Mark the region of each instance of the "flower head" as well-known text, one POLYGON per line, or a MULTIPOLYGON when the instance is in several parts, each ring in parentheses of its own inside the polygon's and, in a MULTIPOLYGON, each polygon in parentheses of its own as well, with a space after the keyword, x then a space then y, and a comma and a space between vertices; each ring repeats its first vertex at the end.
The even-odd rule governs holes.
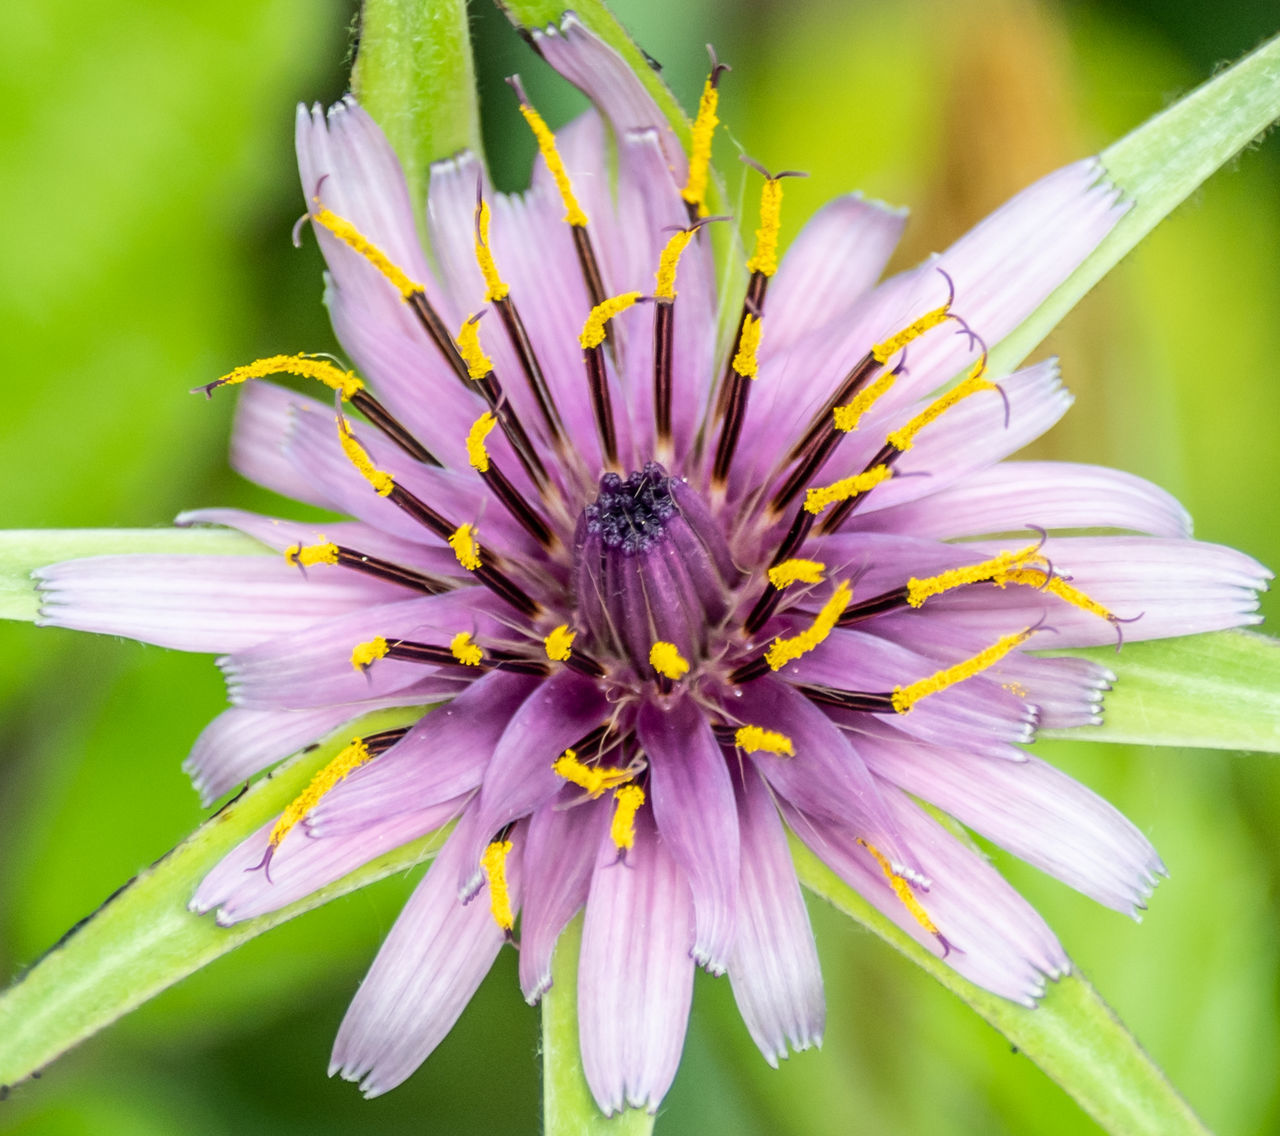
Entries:
POLYGON ((373 708, 441 703, 412 727, 355 737, 294 802, 205 878, 192 904, 229 924, 285 906, 393 847, 454 822, 447 840, 383 946, 339 1031, 332 1068, 376 1095, 405 1079, 447 1033, 505 942, 519 938, 521 989, 532 1003, 547 990, 559 933, 584 908, 579 994, 583 1065, 600 1108, 657 1107, 679 1062, 695 964, 729 976, 747 1027, 770 1063, 822 1037, 822 977, 787 842, 786 827, 894 921, 974 983, 1027 1003, 1070 964, 1049 928, 991 867, 915 803, 925 801, 1110 907, 1134 911, 1163 869, 1146 838, 1101 799, 1018 748, 1039 728, 1097 723, 1109 672, 1087 660, 1028 653, 1248 624, 1267 573, 1245 555, 1191 540, 1184 511, 1155 486, 1102 468, 1002 460, 1050 427, 1069 405, 1052 360, 1006 376, 989 372, 986 354, 1095 248, 1126 208, 1090 161, 1041 180, 932 262, 876 285, 905 218, 855 196, 828 205, 778 258, 784 178, 764 171, 744 298, 717 295, 706 194, 719 69, 708 80, 688 153, 614 52, 572 19, 535 37, 542 54, 598 106, 556 136, 513 84, 541 154, 527 195, 496 195, 472 154, 433 167, 425 216, 432 270, 397 160, 376 125, 354 101, 298 114, 298 155, 309 217, 330 266, 328 305, 355 372, 315 355, 276 356, 237 369, 209 387, 245 382, 232 454, 240 472, 279 492, 357 518, 320 527, 217 508, 185 514, 180 522, 231 524, 279 551, 279 558, 109 557, 55 566, 42 574, 45 620, 219 653, 234 705, 202 734, 188 764, 208 799, 373 708), (258 380, 283 371, 329 386, 336 406, 258 380), (616 139, 616 185, 611 182, 606 130, 616 139))

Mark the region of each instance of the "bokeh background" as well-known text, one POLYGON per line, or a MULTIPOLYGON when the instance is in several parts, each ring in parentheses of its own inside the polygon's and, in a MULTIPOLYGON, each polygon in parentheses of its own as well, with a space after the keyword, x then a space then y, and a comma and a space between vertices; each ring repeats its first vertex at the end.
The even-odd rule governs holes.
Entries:
MULTIPOLYGON (((0 420, 0 523, 5 527, 164 525, 180 508, 225 503, 272 510, 281 506, 228 471, 224 457, 232 399, 200 400, 187 390, 261 354, 334 347, 320 303, 320 261, 312 242, 296 252, 288 232, 303 206, 291 161, 294 102, 340 96, 349 62, 352 0, 102 0, 41 0, 8 8, 1 44, 0 315, 8 393, 0 420)), ((945 244, 1033 177, 1104 146, 1276 29, 1271 0, 1208 7, 1195 0, 1096 1, 629 0, 616 6, 689 108, 697 101, 709 40, 735 68, 723 87, 724 148, 813 175, 788 185, 786 233, 826 198, 853 187, 914 210, 901 265, 945 244)), ((0 1106, 0 1132, 47 1135, 530 1133, 538 1131, 537 1015, 521 1002, 507 951, 452 1035, 410 1083, 374 1103, 323 1074, 342 1009, 415 879, 390 880, 296 921, 215 964, 68 1056, 0 1106)), ((1280 566, 1280 501, 1273 474, 1280 419, 1280 151, 1272 140, 1217 176, 1081 305, 1050 343, 1079 402, 1038 454, 1112 464, 1160 481, 1193 509, 1199 536, 1235 545, 1280 566)), ((1000 856, 1001 864, 1049 918, 1080 965, 1211 1125, 1223 1134, 1279 1131, 1277 990, 1280 767, 1263 755, 1071 744, 1041 745, 1047 756, 1109 797, 1151 835, 1171 869, 1141 927, 1000 856)), ((129 642, 0 624, 0 978, 6 979, 203 819, 179 764, 193 737, 224 702, 211 662, 129 642)), ((826 1044, 771 1073, 754 1052, 725 982, 699 978, 684 1063, 656 1128, 660 1134, 1085 1133, 1096 1130, 1072 1102, 992 1030, 880 942, 814 903, 830 1008, 826 1044)), ((522 185, 533 150, 500 78, 519 69, 549 118, 562 122, 581 106, 483 2, 473 16, 489 149, 500 186, 522 185)))

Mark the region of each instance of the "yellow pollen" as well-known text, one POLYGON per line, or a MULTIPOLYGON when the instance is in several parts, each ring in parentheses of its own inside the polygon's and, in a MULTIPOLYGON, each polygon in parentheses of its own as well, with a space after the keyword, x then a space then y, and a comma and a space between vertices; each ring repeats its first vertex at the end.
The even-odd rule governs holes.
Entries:
POLYGON ((1018 566, 993 577, 993 582, 1002 587, 1009 583, 1032 586, 1043 590, 1085 611, 1115 624, 1117 618, 1111 611, 1060 576, 1049 577, 1042 569, 1018 566))
POLYGON ((886 371, 871 385, 859 393, 848 403, 834 408, 833 414, 835 428, 843 433, 857 430, 860 419, 893 384, 896 376, 892 371, 886 371))
POLYGON ((552 764, 553 771, 563 779, 585 790, 592 799, 597 799, 605 792, 626 784, 632 780, 633 774, 629 769, 586 765, 578 760, 576 751, 568 749, 552 764))
POLYGON ((716 114, 718 102, 718 91, 709 78, 704 85, 692 130, 688 176, 685 187, 681 191, 682 200, 695 207, 699 216, 705 216, 707 211, 705 201, 708 183, 712 138, 719 120, 716 114))
POLYGON ((337 754, 335 758, 316 774, 306 788, 287 807, 272 829, 269 838, 270 848, 277 848, 289 833, 319 802, 323 796, 345 778, 352 771, 371 759, 372 755, 361 738, 354 738, 350 744, 337 754))
POLYGON ((362 256, 396 287, 404 301, 424 291, 422 285, 413 281, 405 272, 392 262, 388 256, 356 229, 352 223, 323 207, 317 212, 312 214, 312 220, 326 229, 362 256))
POLYGON ((466 666, 478 666, 484 658, 483 650, 472 640, 470 633, 463 631, 453 637, 450 644, 450 651, 456 660, 466 666))
POLYGON ((463 568, 473 571, 481 567, 481 561, 478 542, 476 538, 474 526, 469 523, 463 523, 448 539, 448 543, 453 550, 459 563, 463 568))
POLYGON ((910 449, 918 432, 965 398, 982 391, 998 391, 997 386, 985 378, 985 360, 980 360, 968 377, 933 402, 903 427, 888 436, 887 443, 902 453, 910 449))
POLYGON ((641 298, 641 292, 628 292, 607 299, 593 308, 588 317, 579 338, 580 345, 585 349, 591 349, 599 346, 605 338, 605 326, 609 320, 629 308, 641 298))
POLYGON ((894 335, 873 347, 871 353, 876 362, 884 364, 898 351, 933 328, 945 321, 950 316, 950 302, 926 313, 894 335))
POLYGON ((565 623, 553 629, 544 639, 544 644, 546 655, 550 660, 564 662, 570 658, 572 645, 577 634, 565 623))
MULTIPOLYGON (((921 607, 927 599, 964 585, 994 580, 1003 587, 1005 582, 1028 582, 1009 579, 1008 573, 1039 559, 1039 546, 1035 544, 1014 552, 1002 552, 994 558, 977 564, 955 568, 931 577, 920 579, 914 577, 908 580, 908 603, 913 607, 921 607)), ((1041 585, 1046 577, 1044 573, 1037 571, 1041 585)))
POLYGON ((459 353, 467 367, 469 377, 473 380, 482 379, 492 371, 492 361, 485 353, 479 341, 479 322, 473 314, 461 325, 456 341, 459 353))
POLYGON ((355 438, 346 419, 339 415, 336 419, 339 431, 339 439, 342 450, 351 463, 380 496, 388 496, 396 486, 391 475, 375 468, 368 454, 355 438))
POLYGON ((740 376, 753 379, 757 376, 758 370, 757 354, 762 338, 762 321, 760 317, 747 313, 744 317, 737 353, 732 361, 732 368, 740 376))
POLYGON ((867 850, 879 865, 895 894, 924 930, 933 935, 939 935, 939 929, 923 908, 905 878, 894 872, 890 862, 878 849, 859 836, 855 841, 867 850))
POLYGON ((557 187, 566 210, 565 222, 575 227, 585 227, 589 220, 576 201, 568 174, 558 151, 554 135, 541 116, 534 108, 522 102, 519 109, 533 133, 542 157, 557 187))
POLYGON ((374 662, 384 657, 388 652, 389 648, 387 640, 380 636, 368 641, 357 645, 353 650, 351 656, 351 664, 355 670, 364 670, 374 662))
POLYGON ((764 752, 794 757, 795 751, 792 739, 785 734, 753 725, 747 725, 738 729, 735 735, 735 745, 747 753, 764 752))
POLYGON ((506 860, 513 847, 511 840, 490 842, 481 858, 481 866, 487 880, 490 892, 490 908, 493 919, 503 931, 511 931, 514 920, 506 875, 506 860))
POLYGON ((809 628, 789 638, 775 638, 765 654, 765 661, 774 672, 811 651, 824 641, 835 627, 838 620, 852 600, 852 587, 848 581, 842 581, 818 614, 809 628))
POLYGON ((875 466, 864 472, 838 481, 828 486, 809 488, 806 492, 804 508, 809 513, 819 515, 829 506, 866 492, 890 478, 893 471, 884 464, 875 466))
POLYGON ((291 546, 284 551, 284 557, 287 563, 305 567, 321 564, 331 565, 339 563, 339 549, 335 543, 323 542, 305 546, 299 543, 291 546))
POLYGON ((672 300, 676 297, 675 283, 678 261, 694 235, 694 229, 676 231, 667 242, 660 256, 658 269, 655 275, 655 286, 654 295, 657 300, 672 300))
POLYGON ((757 272, 766 277, 771 277, 778 269, 777 252, 780 228, 780 215, 783 192, 781 181, 774 178, 768 178, 762 187, 760 207, 760 226, 756 231, 756 242, 752 257, 747 261, 747 269, 753 273, 757 272))
POLYGON ((945 690, 977 674, 995 664, 1016 647, 1030 637, 1033 629, 1028 629, 1003 637, 994 644, 970 658, 905 687, 895 687, 892 693, 893 707, 897 713, 907 713, 922 699, 945 690))
POLYGON ((826 566, 824 563, 805 559, 789 559, 768 570, 768 579, 775 589, 782 590, 794 583, 821 584, 826 566))
POLYGON ((495 302, 507 298, 510 288, 501 278, 488 243, 490 219, 490 210, 487 202, 481 201, 476 210, 475 256, 486 285, 486 302, 495 302))
POLYGON ((473 423, 466 440, 466 448, 470 465, 479 473, 488 472, 490 463, 484 440, 496 425, 496 419, 492 412, 486 411, 473 423))
POLYGON ((304 354, 287 355, 283 354, 263 358, 236 368, 209 385, 208 390, 225 385, 235 385, 249 380, 275 374, 289 374, 317 380, 332 389, 339 392, 344 400, 348 400, 356 393, 364 388, 363 382, 351 371, 346 371, 327 360, 304 354))
POLYGON ((616 805, 610 831, 611 840, 620 851, 630 849, 634 846, 635 836, 635 816, 645 800, 644 790, 635 784, 627 784, 616 790, 614 797, 616 805))
POLYGON ((657 673, 676 682, 690 670, 689 663, 682 657, 674 644, 664 641, 658 641, 653 644, 649 656, 649 661, 657 673))

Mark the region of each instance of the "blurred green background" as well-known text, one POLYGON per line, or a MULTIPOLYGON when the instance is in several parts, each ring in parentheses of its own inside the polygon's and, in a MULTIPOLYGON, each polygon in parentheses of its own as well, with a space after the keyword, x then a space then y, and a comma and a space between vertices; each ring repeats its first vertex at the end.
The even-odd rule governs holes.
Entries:
MULTIPOLYGON (((303 207, 291 160, 294 102, 339 96, 349 62, 351 0, 223 0, 207 7, 168 0, 46 0, 10 7, 0 43, 3 251, 0 309, 10 389, 0 427, 3 527, 162 525, 184 506, 282 507, 228 472, 224 456, 232 399, 204 402, 187 390, 261 354, 331 348, 314 245, 292 249, 288 229, 303 207)), ((734 143, 769 166, 808 169, 809 181, 787 184, 786 233, 827 197, 853 187, 914 210, 902 264, 945 244, 1030 179, 1106 144, 1275 29, 1271 0, 1207 9, 1195 0, 1094 3, 633 0, 615 5, 689 108, 697 101, 709 40, 736 69, 723 86, 721 155, 732 160, 734 143)), ((392 880, 301 919, 212 966, 56 1064, 0 1107, 0 1132, 38 1134, 526 1133, 538 1131, 537 1018, 519 996, 508 951, 455 1031, 410 1083, 374 1103, 323 1073, 344 1007, 413 880, 392 880)), ((1273 472, 1280 417, 1280 149, 1272 141, 1210 182, 1083 304, 1051 341, 1079 402, 1039 453, 1112 464, 1150 477, 1177 493, 1196 515, 1198 533, 1280 565, 1280 503, 1273 472)), ((1069 951, 1211 1125, 1224 1134, 1280 1131, 1277 974, 1280 769, 1260 755, 1047 744, 1046 755, 1109 797, 1151 835, 1172 870, 1141 927, 1012 862, 1000 862, 1058 930, 1069 951)), ((7 979, 203 818, 179 765, 197 731, 224 703, 211 661, 125 642, 11 624, 0 630, 0 974, 7 979)), ((725 982, 700 978, 683 1066, 656 1128, 659 1133, 1081 1133, 1095 1130, 1075 1106, 995 1033, 883 945, 814 904, 830 1007, 826 1045, 771 1072, 754 1053, 725 982)), ((549 119, 561 122, 582 103, 549 76, 492 8, 478 4, 474 21, 488 139, 500 185, 519 187, 532 152, 500 77, 520 69, 549 119)))

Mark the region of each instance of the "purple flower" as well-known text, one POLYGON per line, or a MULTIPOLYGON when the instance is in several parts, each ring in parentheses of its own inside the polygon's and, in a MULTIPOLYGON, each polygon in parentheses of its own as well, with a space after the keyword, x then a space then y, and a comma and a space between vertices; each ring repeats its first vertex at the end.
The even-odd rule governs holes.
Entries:
POLYGON ((236 468, 265 487, 357 519, 319 526, 216 508, 184 514, 178 522, 231 525, 281 552, 281 557, 120 556, 61 563, 41 573, 44 621, 219 653, 233 705, 201 734, 187 765, 206 800, 374 708, 441 704, 412 727, 355 738, 288 809, 209 873, 191 904, 227 925, 283 907, 402 843, 457 822, 382 948, 339 1031, 332 1067, 374 1096, 407 1078, 450 1029, 504 944, 519 937, 521 989, 531 1003, 546 991, 559 932, 585 907, 578 983, 583 1067, 601 1110, 658 1106, 679 1063, 695 964, 728 975, 747 1026, 769 1063, 822 1038, 823 985, 784 825, 887 916, 975 984, 1028 1004, 1071 965, 1049 928, 982 858, 919 808, 917 797, 1111 908, 1137 910, 1164 868, 1142 833, 1091 792, 1019 749, 1037 730, 1097 723, 1110 672, 1085 659, 1027 653, 1250 624, 1267 571, 1240 552, 1193 541, 1180 505, 1141 479, 1093 466, 1002 460, 1048 429, 1070 404, 1052 360, 1003 377, 986 373, 987 347, 1010 333, 1094 249, 1126 208, 1091 160, 1039 181, 930 263, 876 285, 905 217, 854 195, 827 205, 777 261, 783 179, 765 174, 747 293, 721 322, 705 196, 718 73, 708 82, 688 155, 642 87, 612 51, 573 19, 535 38, 542 53, 598 107, 553 137, 515 87, 542 154, 527 195, 495 195, 472 154, 433 167, 425 223, 435 266, 429 264, 399 164, 378 128, 352 100, 298 115, 297 148, 307 206, 331 272, 328 301, 339 338, 372 386, 320 356, 278 356, 238 369, 211 387, 247 380, 232 446, 236 468), (257 380, 279 371, 331 386, 339 408, 257 380))

